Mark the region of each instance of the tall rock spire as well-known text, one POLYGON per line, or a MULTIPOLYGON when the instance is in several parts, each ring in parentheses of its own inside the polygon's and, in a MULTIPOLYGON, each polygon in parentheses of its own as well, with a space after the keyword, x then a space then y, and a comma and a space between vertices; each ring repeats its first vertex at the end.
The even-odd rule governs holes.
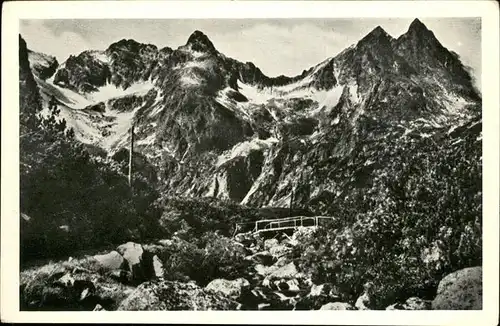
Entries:
POLYGON ((198 30, 195 30, 190 36, 187 41, 186 45, 191 45, 192 49, 196 51, 204 52, 206 51, 211 52, 216 51, 216 50, 213 44, 208 37, 202 32, 198 30))

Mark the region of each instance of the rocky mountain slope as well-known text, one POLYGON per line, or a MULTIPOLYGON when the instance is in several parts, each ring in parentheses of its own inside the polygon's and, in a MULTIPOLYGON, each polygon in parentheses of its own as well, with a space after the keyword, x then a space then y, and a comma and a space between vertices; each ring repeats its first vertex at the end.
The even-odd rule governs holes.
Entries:
MULTIPOLYGON (((122 39, 104 51, 87 51, 67 59, 49 80, 37 79, 43 98, 56 94, 62 106, 62 115, 75 130, 78 140, 102 147, 112 153, 127 146, 130 126, 135 123, 136 148, 157 166, 165 191, 178 195, 215 197, 254 205, 288 206, 292 189, 302 188, 301 175, 309 181, 309 191, 298 189, 300 205, 309 205, 328 192, 331 200, 335 197, 331 179, 318 177, 320 168, 330 170, 333 175, 340 173, 331 161, 337 156, 345 160, 358 155, 356 149, 364 142, 383 142, 392 137, 407 139, 410 132, 426 137, 467 122, 470 118, 479 116, 481 111, 481 96, 473 85, 471 77, 456 55, 442 46, 431 32, 416 18, 406 33, 395 39, 378 26, 357 43, 334 56, 294 77, 281 76, 272 78, 264 75, 252 62, 243 63, 227 57, 218 51, 206 35, 199 31, 193 32, 185 45, 174 50, 122 39), (386 126, 371 129, 372 123, 386 126)), ((385 165, 384 159, 377 152, 367 159, 375 165, 385 165)))
POLYGON ((45 80, 53 76, 59 66, 59 64, 56 58, 52 56, 32 51, 28 51, 28 56, 30 64, 30 68, 35 75, 42 80, 45 80))

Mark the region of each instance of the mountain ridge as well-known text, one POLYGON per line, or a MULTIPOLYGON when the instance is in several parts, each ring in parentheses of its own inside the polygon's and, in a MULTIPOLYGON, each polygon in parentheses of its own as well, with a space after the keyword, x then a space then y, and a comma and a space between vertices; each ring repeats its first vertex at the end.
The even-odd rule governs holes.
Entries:
MULTIPOLYGON (((63 64, 54 75, 54 86, 71 89, 85 97, 95 98, 109 88, 113 90, 114 98, 106 95, 81 111, 69 109, 63 113, 86 114, 85 123, 95 137, 105 137, 96 145, 104 146, 111 154, 126 146, 129 135, 128 130, 133 122, 136 127, 137 150, 143 153, 162 171, 159 175, 174 192, 190 196, 212 196, 262 205, 271 203, 280 206, 287 205, 292 175, 297 176, 297 170, 307 168, 286 162, 294 152, 305 145, 303 155, 315 157, 315 151, 325 151, 321 144, 334 143, 335 155, 350 155, 362 138, 376 135, 364 132, 368 121, 388 123, 389 130, 401 125, 404 132, 420 128, 448 128, 465 123, 480 112, 480 97, 465 76, 470 76, 457 57, 443 47, 437 39, 420 40, 433 33, 417 19, 411 23, 406 33, 395 39, 378 26, 352 46, 295 76, 267 77, 255 64, 232 59, 219 52, 206 34, 195 30, 185 44, 174 50, 124 39, 112 44, 103 52, 86 51, 63 64), (433 58, 423 62, 417 59, 416 44, 426 41, 424 54, 433 58), (268 175, 275 175, 274 185, 263 186, 268 175), (297 147, 289 153, 288 142, 295 143, 297 147), (294 170, 286 172, 286 164, 292 164, 294 170), (178 174, 186 174, 184 180, 179 179, 178 174), (438 80, 430 71, 442 77, 438 80)), ((67 114, 71 126, 81 124, 81 118, 72 118, 67 114)), ((46 85, 43 93, 50 94, 46 85)))

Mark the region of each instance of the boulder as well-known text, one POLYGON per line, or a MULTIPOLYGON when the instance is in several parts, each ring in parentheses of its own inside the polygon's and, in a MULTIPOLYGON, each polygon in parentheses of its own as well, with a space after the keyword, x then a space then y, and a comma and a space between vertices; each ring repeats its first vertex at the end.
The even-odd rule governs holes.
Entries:
POLYGON ((356 300, 355 307, 359 310, 370 310, 371 300, 370 296, 366 293, 364 293, 356 300))
POLYGON ((71 274, 72 273, 67 273, 61 277, 52 284, 57 285, 58 285, 64 288, 67 288, 72 287, 75 281, 71 274))
POLYGON ((265 266, 270 266, 277 261, 276 260, 268 251, 264 251, 262 252, 258 252, 252 255, 245 257, 245 259, 246 259, 253 262, 257 264, 261 264, 265 266))
POLYGON ((159 259, 157 255, 154 255, 153 258, 153 266, 155 277, 159 277, 160 278, 164 276, 164 269, 162 261, 159 259))
POLYGON ((147 245, 142 245, 143 250, 153 255, 160 255, 166 250, 166 246, 157 244, 145 244, 147 245))
POLYGON ((269 252, 273 257, 278 258, 283 257, 290 253, 292 250, 291 248, 285 245, 278 245, 271 247, 269 250, 269 252))
POLYGON ((280 242, 276 239, 272 238, 273 239, 268 239, 264 241, 264 250, 269 251, 270 251, 270 249, 278 245, 279 243, 280 242))
POLYGON ((270 275, 274 272, 279 269, 278 267, 274 265, 270 266, 265 266, 261 264, 258 264, 254 266, 255 272, 256 270, 256 274, 262 277, 266 277, 270 275))
POLYGON ((482 267, 477 267, 466 268, 449 274, 441 280, 438 286, 437 294, 432 303, 432 309, 437 310, 482 310, 482 267))
POLYGON ((268 309, 271 305, 272 304, 266 303, 259 303, 257 306, 257 310, 268 310, 268 309))
POLYGON ((126 262, 128 269, 131 273, 132 282, 137 284, 152 278, 154 278, 155 273, 153 265, 153 256, 150 252, 145 251, 141 245, 132 242, 128 242, 128 243, 120 245, 117 249, 118 253, 122 255, 126 262))
POLYGON ((120 245, 116 250, 120 253, 130 266, 140 265, 144 251, 141 245, 133 242, 127 242, 127 243, 120 245))
POLYGON ((313 236, 314 232, 314 228, 303 227, 299 227, 293 234, 291 238, 291 241, 294 242, 299 243, 313 236))
POLYGON ((355 307, 359 310, 369 310, 373 309, 372 295, 373 283, 371 282, 367 282, 364 286, 364 293, 356 300, 355 307))
POLYGON ((122 270, 113 270, 108 274, 104 274, 72 265, 65 268, 61 267, 66 263, 65 262, 40 266, 30 270, 22 271, 20 277, 20 302, 22 310, 67 311, 77 310, 82 311, 92 311, 98 303, 107 310, 112 310, 116 309, 117 303, 124 299, 130 292, 132 288, 114 280, 110 276, 111 273, 120 272, 125 272, 122 270), (74 272, 76 269, 78 273, 74 272))
POLYGON ((291 310, 295 304, 295 298, 288 297, 278 291, 274 291, 268 288, 260 287, 256 287, 252 289, 249 288, 244 290, 241 295, 240 300, 245 310, 291 310))
POLYGON ((293 279, 298 279, 302 277, 302 274, 298 272, 296 267, 294 263, 292 262, 280 267, 269 275, 266 277, 268 278, 272 281, 273 280, 286 279, 284 280, 293 279))
MULTIPOLYGON (((342 299, 337 288, 333 285, 329 283, 323 283, 325 284, 318 285, 312 284, 309 293, 305 296, 298 300, 295 310, 318 310, 324 305, 328 303, 340 302, 342 299)), ((304 284, 308 284, 305 281, 304 284)))
POLYGON ((168 247, 173 245, 173 241, 169 239, 165 239, 161 240, 158 240, 158 243, 163 246, 168 247))
POLYGON ((321 306, 320 310, 356 310, 353 306, 348 303, 342 302, 331 302, 321 306))
POLYGON ((274 266, 278 268, 282 267, 288 264, 291 261, 285 256, 281 256, 283 257, 278 258, 274 266))
POLYGON ((424 300, 417 297, 412 297, 408 299, 407 299, 405 303, 396 303, 391 305, 386 308, 386 310, 430 310, 431 308, 431 301, 427 300, 424 300))
POLYGON ((117 251, 112 251, 108 253, 101 255, 95 255, 94 258, 96 260, 100 267, 107 270, 114 270, 121 269, 123 266, 125 260, 124 259, 117 251))
POLYGON ((319 285, 313 284, 310 291, 309 296, 314 296, 316 297, 322 295, 325 291, 325 287, 329 285, 327 284, 323 284, 319 285))
POLYGON ((219 293, 204 290, 192 282, 185 283, 161 280, 146 282, 140 285, 119 305, 117 310, 144 311, 192 310, 237 310, 238 303, 219 293))
POLYGON ((107 311, 99 304, 97 304, 93 310, 94 311, 107 311))
POLYGON ((99 299, 96 295, 96 288, 93 282, 86 276, 79 275, 75 276, 68 272, 64 275, 51 283, 49 282, 42 285, 39 285, 41 297, 36 298, 37 295, 30 288, 31 296, 38 302, 38 306, 44 310, 91 310, 96 304, 99 299))
POLYGON ((205 288, 204 290, 217 292, 222 294, 228 297, 233 299, 237 299, 241 296, 242 290, 250 286, 250 283, 246 279, 242 278, 235 279, 237 280, 216 279, 210 282, 205 288))

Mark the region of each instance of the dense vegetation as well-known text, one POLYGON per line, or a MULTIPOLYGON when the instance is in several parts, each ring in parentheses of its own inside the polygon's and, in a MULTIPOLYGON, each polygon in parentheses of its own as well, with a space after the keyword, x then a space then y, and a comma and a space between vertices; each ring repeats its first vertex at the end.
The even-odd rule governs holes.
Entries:
MULTIPOLYGON (((377 163, 384 162, 372 168, 369 179, 365 176, 361 186, 344 187, 347 191, 330 205, 328 209, 335 213, 336 219, 333 225, 319 230, 316 235, 300 245, 296 253, 302 268, 313 272, 313 282, 331 282, 353 297, 362 293, 364 284, 372 281, 376 308, 381 308, 393 301, 415 295, 426 297, 433 297, 438 281, 447 273, 465 267, 481 265, 482 259, 482 222, 481 143, 478 137, 481 131, 481 120, 475 120, 449 134, 442 132, 431 137, 411 136, 403 142, 400 138, 387 139, 386 146, 377 149, 381 158, 377 163)), ((359 151, 357 158, 362 161, 368 159, 365 152, 359 151)))
POLYGON ((56 106, 51 108, 48 116, 41 116, 42 102, 28 64, 26 45, 20 37, 20 171, 21 245, 22 261, 37 258, 67 255, 79 249, 90 248, 132 239, 154 237, 159 214, 150 204, 159 196, 142 175, 136 175, 133 186, 134 194, 132 195, 125 175, 120 171, 124 169, 118 161, 110 160, 94 154, 83 145, 75 140, 73 131, 67 128, 64 119, 59 119, 59 110, 56 106))
POLYGON ((49 119, 41 121, 41 125, 36 128, 29 137, 21 137, 21 211, 29 217, 29 221, 23 220, 22 240, 23 253, 36 256, 49 256, 57 254, 67 254, 76 249, 80 249, 150 236, 156 228, 155 223, 158 214, 150 209, 149 203, 156 199, 157 195, 147 182, 138 176, 134 181, 134 194, 132 194, 125 175, 121 174, 119 163, 90 155, 84 147, 72 139, 72 133, 65 130, 65 121, 58 123, 55 117, 57 112, 53 112, 49 119))

